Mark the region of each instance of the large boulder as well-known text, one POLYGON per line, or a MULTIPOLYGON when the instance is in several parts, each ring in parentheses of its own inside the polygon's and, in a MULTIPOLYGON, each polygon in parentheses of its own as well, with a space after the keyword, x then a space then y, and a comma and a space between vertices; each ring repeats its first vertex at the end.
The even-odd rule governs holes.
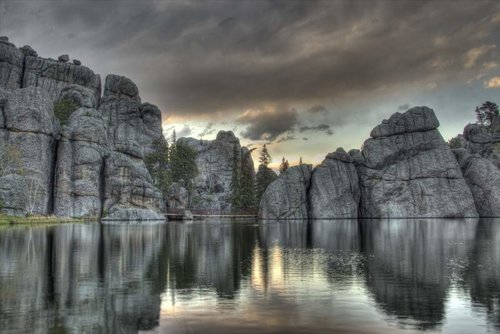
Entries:
POLYGON ((362 152, 353 152, 353 158, 357 168, 361 191, 361 200, 360 211, 361 217, 476 217, 477 213, 471 192, 464 179, 455 157, 437 129, 439 124, 432 109, 425 107, 415 107, 402 114, 393 115, 389 120, 384 121, 372 131, 372 138, 365 141, 362 152))
POLYGON ((308 194, 309 204, 309 218, 316 219, 327 218, 357 218, 358 214, 358 208, 360 197, 360 192, 357 172, 350 155, 345 152, 342 148, 338 148, 336 152, 329 153, 321 164, 313 169, 311 179, 311 183, 308 194))
POLYGON ((52 189, 55 149, 55 145, 58 134, 58 123, 54 116, 52 101, 48 93, 38 87, 27 88, 14 90, 11 94, 5 94, 4 106, 2 107, 3 121, 0 130, 0 200, 3 210, 10 214, 50 214, 52 203, 52 189))
POLYGON ((464 177, 471 190, 476 206, 478 212, 481 217, 500 217, 500 170, 489 160, 480 156, 479 154, 470 154, 464 149, 457 149, 453 151, 462 169, 464 177))
POLYGON ((263 219, 275 219, 279 220, 292 219, 307 219, 309 210, 307 194, 311 180, 311 175, 312 165, 300 165, 289 168, 284 172, 274 181, 269 185, 262 196, 259 208, 259 217, 263 219))
MULTIPOLYGON (((233 162, 235 158, 240 165, 242 160, 242 156, 248 152, 247 148, 241 146, 239 140, 232 131, 220 131, 215 140, 200 140, 193 138, 179 138, 178 142, 189 146, 197 153, 196 158, 196 163, 198 170, 198 174, 194 181, 194 187, 190 202, 190 207, 194 209, 206 209, 216 211, 227 211, 231 210, 231 205, 230 201, 231 193, 230 186, 233 169, 233 162), (237 156, 233 157, 235 151, 237 156)), ((246 160, 251 170, 254 170, 252 157, 246 160)))

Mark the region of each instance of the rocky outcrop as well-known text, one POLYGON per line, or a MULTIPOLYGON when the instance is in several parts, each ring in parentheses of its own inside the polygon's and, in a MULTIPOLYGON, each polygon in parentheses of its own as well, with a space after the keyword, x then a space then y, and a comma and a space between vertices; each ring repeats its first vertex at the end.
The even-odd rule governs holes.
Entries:
POLYGON ((475 217, 477 214, 471 192, 464 180, 462 173, 453 154, 437 130, 439 123, 432 109, 425 107, 414 107, 403 114, 397 113, 373 129, 371 136, 364 144, 362 152, 352 152, 359 176, 361 193, 360 216, 365 217, 475 217))
POLYGON ((23 87, 33 86, 40 87, 47 91, 53 100, 57 100, 62 89, 68 85, 75 84, 92 90, 94 97, 98 102, 101 92, 101 83, 100 76, 96 74, 90 69, 84 66, 78 66, 72 63, 53 60, 30 56, 26 56, 24 60, 24 65, 22 83, 23 87))
POLYGON ((20 50, 16 48, 13 44, 8 42, 8 38, 3 38, 5 39, 0 39, 0 88, 10 91, 21 87, 22 79, 23 75, 24 61, 24 53, 20 50))
POLYGON ((311 180, 311 165, 300 165, 289 168, 267 187, 261 199, 259 210, 259 217, 266 219, 308 219, 308 192, 311 180))
MULTIPOLYGON (((397 113, 374 128, 369 139, 365 141, 362 150, 351 150, 348 155, 341 149, 328 155, 324 161, 312 171, 312 176, 302 171, 302 166, 292 167, 267 187, 260 204, 260 216, 265 219, 310 218, 369 218, 450 217, 478 217, 474 198, 489 197, 490 201, 497 202, 493 189, 481 184, 478 190, 470 190, 454 155, 437 130, 439 123, 432 109, 425 107, 415 107, 402 114, 397 113), (304 204, 304 198, 309 205, 304 204)), ((472 183, 484 183, 484 179, 474 174, 474 169, 463 167, 472 183)), ((496 210, 489 204, 487 209, 480 208, 480 214, 496 210)), ((485 167, 492 178, 496 177, 492 166, 485 167)))
POLYGON ((157 107, 148 103, 141 103, 137 87, 130 79, 110 74, 106 79, 104 94, 101 100, 100 77, 86 67, 69 63, 69 57, 60 57, 59 61, 37 57, 36 52, 28 46, 18 49, 6 39, 0 39, 0 156, 5 158, 0 165, 0 203, 3 210, 13 214, 33 213, 75 217, 105 217, 117 219, 163 219, 160 213, 165 207, 162 193, 155 187, 143 160, 145 155, 155 149, 153 143, 157 141, 164 141, 161 128, 161 113, 157 107), (77 106, 62 127, 54 114, 54 101, 69 100, 77 106))
MULTIPOLYGON (((178 142, 188 145, 197 152, 196 163, 198 170, 198 174, 194 181, 194 189, 191 195, 190 202, 190 207, 194 209, 205 209, 217 211, 227 211, 231 210, 230 196, 231 196, 230 186, 233 166, 234 152, 236 151, 238 155, 236 158, 241 165, 242 157, 249 150, 245 147, 241 147, 239 140, 232 131, 220 131, 215 140, 209 141, 192 138, 179 138, 178 142)), ((247 160, 251 170, 254 170, 252 157, 247 160)))
POLYGON ((471 153, 474 154, 476 153, 489 160, 498 168, 500 168, 500 117, 497 117, 492 124, 490 128, 479 124, 469 124, 464 128, 463 135, 465 142, 461 146, 466 149, 471 153))
POLYGON ((464 177, 473 195, 477 210, 481 217, 500 217, 500 170, 489 160, 480 156, 479 154, 470 154, 464 148, 453 150, 463 172, 464 177))
POLYGON ((310 189, 308 193, 309 207, 309 218, 317 219, 326 218, 357 218, 358 214, 358 208, 360 197, 360 191, 357 173, 350 155, 341 148, 338 148, 336 152, 328 154, 323 162, 318 166, 314 168, 312 172, 310 189))

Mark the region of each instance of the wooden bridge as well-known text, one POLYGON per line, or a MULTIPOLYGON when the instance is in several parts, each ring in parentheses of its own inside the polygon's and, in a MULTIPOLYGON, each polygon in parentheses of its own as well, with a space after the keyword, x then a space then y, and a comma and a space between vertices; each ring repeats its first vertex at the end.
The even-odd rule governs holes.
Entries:
POLYGON ((194 220, 202 220, 207 218, 232 219, 236 218, 241 219, 253 219, 257 218, 257 213, 249 210, 243 211, 228 211, 209 209, 191 209, 188 208, 184 209, 169 209, 165 216, 169 220, 183 220, 185 210, 186 211, 191 211, 194 220))

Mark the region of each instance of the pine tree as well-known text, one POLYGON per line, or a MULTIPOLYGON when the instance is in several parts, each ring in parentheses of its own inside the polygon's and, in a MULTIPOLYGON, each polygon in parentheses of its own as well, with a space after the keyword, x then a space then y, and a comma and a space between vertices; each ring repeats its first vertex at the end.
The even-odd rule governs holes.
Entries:
POLYGON ((233 210, 241 207, 241 199, 240 174, 241 176, 240 170, 240 166, 238 156, 238 146, 234 144, 233 151, 232 174, 230 185, 231 196, 230 201, 231 199, 231 205, 233 210))
POLYGON ((272 159, 267 149, 266 144, 264 144, 259 157, 259 163, 267 167, 272 160, 272 159))
POLYGON ((499 117, 499 113, 500 114, 498 105, 493 102, 487 101, 480 106, 482 107, 476 107, 475 111, 477 120, 477 123, 483 125, 487 127, 489 127, 492 125, 493 121, 496 117, 499 117))
POLYGON ((299 163, 299 165, 303 165, 303 161, 301 156, 300 158, 299 163))
POLYGON ((194 150, 186 144, 176 141, 175 144, 173 143, 170 150, 170 178, 172 182, 178 182, 183 179, 189 191, 190 187, 191 189, 193 179, 195 178, 198 173, 196 162, 196 158, 197 154, 195 150, 194 150))
POLYGON ((145 156, 144 161, 148 170, 150 173, 154 183, 160 190, 165 195, 170 184, 170 175, 168 167, 169 163, 169 149, 168 142, 162 138, 153 142, 153 150, 145 156))
POLYGON ((172 145, 175 146, 176 144, 176 132, 174 128, 172 136, 172 145))
POLYGON ((255 209, 256 203, 255 184, 255 180, 253 162, 251 158, 251 154, 255 149, 250 150, 242 155, 241 163, 240 184, 240 191, 241 207, 244 209, 251 210, 255 209))
POLYGON ((286 161, 284 157, 282 159, 281 165, 280 163, 279 170, 280 174, 281 174, 286 171, 289 167, 289 163, 287 159, 286 161))
POLYGON ((259 204, 263 194, 269 185, 269 184, 273 182, 277 177, 276 173, 273 170, 266 166, 262 164, 260 164, 258 170, 256 178, 256 201, 257 205, 259 204))

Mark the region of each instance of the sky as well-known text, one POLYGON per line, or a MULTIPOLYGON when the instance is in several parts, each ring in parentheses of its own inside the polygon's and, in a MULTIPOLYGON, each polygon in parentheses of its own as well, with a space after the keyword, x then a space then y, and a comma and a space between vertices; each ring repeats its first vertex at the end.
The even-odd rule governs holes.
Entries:
POLYGON ((6 35, 16 46, 31 45, 41 56, 56 58, 62 54, 68 54, 104 77, 111 73, 127 76, 138 85, 142 100, 155 104, 162 110, 164 134, 168 138, 175 128, 178 136, 214 139, 218 130, 233 130, 243 145, 260 148, 266 142, 273 158, 274 168, 284 156, 294 165, 301 156, 306 163, 320 163, 327 153, 341 147, 347 150, 361 147, 373 127, 395 112, 403 112, 412 107, 424 105, 434 109, 441 123, 440 130, 446 141, 461 132, 466 124, 474 121, 474 107, 488 100, 500 103, 500 1, 419 1, 415 0, 325 1, 200 1, 10 1, 0 0, 0 35, 6 35))

